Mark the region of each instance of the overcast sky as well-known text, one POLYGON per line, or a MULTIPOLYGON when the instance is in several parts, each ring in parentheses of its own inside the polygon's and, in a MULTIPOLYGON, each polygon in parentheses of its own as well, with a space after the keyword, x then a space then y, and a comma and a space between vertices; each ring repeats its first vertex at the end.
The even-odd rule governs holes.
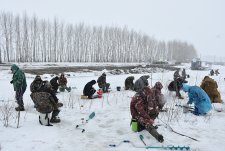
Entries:
POLYGON ((52 19, 55 17, 65 22, 77 24, 78 23, 83 22, 88 25, 118 26, 121 27, 127 26, 129 29, 133 29, 137 31, 140 31, 154 37, 159 40, 173 40, 173 39, 185 41, 194 45, 197 50, 199 55, 204 56, 218 56, 225 57, 225 0, 0 0, 0 10, 10 12, 22 14, 26 11, 29 16, 35 14, 40 18, 52 19))

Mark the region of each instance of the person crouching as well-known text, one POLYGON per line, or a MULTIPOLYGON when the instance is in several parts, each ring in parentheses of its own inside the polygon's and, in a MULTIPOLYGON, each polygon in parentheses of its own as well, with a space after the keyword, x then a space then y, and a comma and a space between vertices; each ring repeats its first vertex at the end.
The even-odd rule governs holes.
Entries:
POLYGON ((132 99, 130 105, 130 109, 132 117, 132 121, 136 120, 139 126, 139 130, 138 131, 145 129, 154 137, 160 142, 163 142, 164 140, 162 135, 158 133, 156 129, 153 125, 155 118, 158 116, 159 112, 159 108, 157 99, 154 94, 150 87, 147 86, 142 89, 142 90, 135 94, 135 95, 132 99))

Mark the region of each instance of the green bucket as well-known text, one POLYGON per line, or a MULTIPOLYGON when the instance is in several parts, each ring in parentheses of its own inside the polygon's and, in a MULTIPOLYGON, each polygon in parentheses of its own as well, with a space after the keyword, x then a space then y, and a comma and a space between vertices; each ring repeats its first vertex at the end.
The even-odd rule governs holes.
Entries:
POLYGON ((132 119, 131 125, 132 131, 137 132, 138 132, 138 123, 136 119, 132 119))

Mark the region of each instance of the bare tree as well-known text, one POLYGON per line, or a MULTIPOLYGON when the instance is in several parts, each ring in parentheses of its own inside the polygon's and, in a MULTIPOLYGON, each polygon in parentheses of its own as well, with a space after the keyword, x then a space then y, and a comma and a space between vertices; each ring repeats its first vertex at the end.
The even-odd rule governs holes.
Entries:
POLYGON ((129 30, 128 27, 116 27, 88 26, 83 23, 75 25, 62 23, 56 18, 51 22, 50 20, 38 19, 36 15, 33 15, 30 19, 25 12, 21 18, 19 15, 14 16, 10 13, 1 12, 0 15, 0 61, 7 62, 13 61, 22 62, 61 62, 65 61, 72 62, 142 62, 140 61, 151 62, 155 60, 187 60, 197 56, 197 52, 193 45, 176 40, 166 42, 157 40, 153 37, 133 30, 129 30))

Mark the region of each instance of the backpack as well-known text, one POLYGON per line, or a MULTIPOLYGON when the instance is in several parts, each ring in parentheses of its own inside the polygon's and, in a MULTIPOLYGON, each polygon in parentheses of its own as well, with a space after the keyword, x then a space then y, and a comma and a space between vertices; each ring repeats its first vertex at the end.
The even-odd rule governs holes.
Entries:
POLYGON ((33 101, 36 106, 36 110, 41 113, 51 113, 54 109, 54 100, 51 95, 50 93, 44 92, 33 92, 35 93, 31 93, 31 95, 30 95, 33 101))

